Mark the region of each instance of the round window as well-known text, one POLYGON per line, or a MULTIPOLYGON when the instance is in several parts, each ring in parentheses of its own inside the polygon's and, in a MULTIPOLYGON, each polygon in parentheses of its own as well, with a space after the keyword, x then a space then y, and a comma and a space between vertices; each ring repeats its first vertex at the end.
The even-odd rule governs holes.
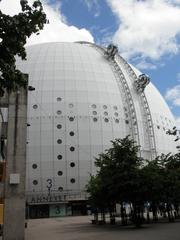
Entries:
POLYGON ((74 117, 69 117, 69 121, 74 121, 74 117))
POLYGON ((108 114, 108 112, 105 111, 104 114, 106 117, 108 114))
POLYGON ((58 189, 61 193, 63 191, 63 187, 59 187, 58 189))
POLYGON ((95 104, 94 104, 92 104, 92 108, 94 108, 95 110, 96 106, 95 104))
POLYGON ((75 151, 75 149, 72 145, 72 147, 70 147, 70 151, 75 151))
POLYGON ((57 141, 58 144, 61 144, 62 142, 61 138, 60 140, 59 138, 57 141))
POLYGON ((119 119, 115 119, 115 122, 118 123, 119 123, 119 119))
POLYGON ((62 177, 63 173, 62 171, 58 171, 57 173, 60 177, 61 175, 62 177))
POLYGON ((62 113, 61 109, 60 111, 59 109, 56 113, 59 115, 63 114, 62 113))
POLYGON ((57 126, 57 129, 61 129, 62 127, 61 123, 60 125, 59 123, 57 126))
POLYGON ((57 158, 59 160, 63 159, 62 158, 62 155, 58 155, 57 158))
POLYGON ((73 162, 71 162, 70 165, 71 167, 75 167, 75 163, 73 162))
POLYGON ((98 120, 98 119, 94 117, 93 120, 95 122, 99 121, 98 120))
POLYGON ((33 104, 33 109, 37 109, 38 107, 38 105, 36 103, 34 106, 33 104))
POLYGON ((34 169, 38 168, 37 167, 37 164, 33 164, 32 167, 34 169))
POLYGON ((109 119, 107 118, 104 119, 105 122, 109 122, 109 119))
POLYGON ((37 185, 38 183, 38 181, 37 180, 33 180, 33 185, 37 185))
POLYGON ((117 106, 112 107, 115 109, 113 110, 117 110, 118 109, 117 106))
POLYGON ((107 105, 103 105, 103 108, 106 109, 107 109, 107 105))
POLYGON ((74 107, 73 103, 70 103, 69 106, 69 108, 73 108, 74 107))
POLYGON ((129 124, 129 120, 125 120, 125 123, 128 124, 129 124))
POLYGON ((70 182, 73 183, 75 183, 75 179, 73 178, 71 178, 70 182))
POLYGON ((69 134, 70 136, 74 136, 74 132, 72 130, 69 134))
POLYGON ((118 114, 116 111, 114 114, 117 118, 118 114))
POLYGON ((92 115, 97 115, 97 112, 95 111, 91 112, 94 114, 92 115))
POLYGON ((61 97, 57 97, 57 101, 62 101, 62 98, 61 97))

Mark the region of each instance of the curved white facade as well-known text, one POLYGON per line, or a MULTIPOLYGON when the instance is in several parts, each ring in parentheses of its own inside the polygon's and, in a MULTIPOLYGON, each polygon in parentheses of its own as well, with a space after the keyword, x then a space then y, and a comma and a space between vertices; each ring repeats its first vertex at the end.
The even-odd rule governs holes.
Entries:
POLYGON ((175 124, 174 119, 164 100, 152 83, 146 87, 143 96, 137 92, 134 86, 135 77, 134 72, 137 76, 141 73, 123 61, 121 57, 116 56, 116 61, 118 66, 112 61, 106 59, 103 53, 103 49, 91 44, 85 43, 46 43, 44 44, 34 45, 27 48, 27 61, 17 60, 17 66, 24 72, 29 74, 29 84, 35 87, 35 91, 29 92, 28 101, 28 122, 32 126, 28 127, 27 138, 27 193, 31 195, 41 194, 60 193, 66 195, 71 195, 84 189, 90 174, 95 173, 94 158, 110 146, 110 140, 131 135, 141 147, 141 156, 150 159, 156 155, 161 153, 176 152, 175 147, 174 138, 166 134, 166 130, 171 129, 175 124))

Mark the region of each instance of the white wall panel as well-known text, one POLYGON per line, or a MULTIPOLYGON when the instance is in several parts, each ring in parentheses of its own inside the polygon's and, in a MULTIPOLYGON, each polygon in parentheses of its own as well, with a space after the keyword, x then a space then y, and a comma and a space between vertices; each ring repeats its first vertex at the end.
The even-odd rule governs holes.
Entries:
MULTIPOLYGON (((94 157, 95 157, 110 146, 110 140, 117 138, 123 138, 131 133, 130 115, 128 110, 123 88, 118 85, 112 67, 102 54, 90 45, 74 43, 47 43, 27 47, 27 61, 23 62, 18 59, 17 66, 23 71, 29 73, 29 85, 35 86, 36 90, 28 93, 28 122, 32 125, 28 127, 27 142, 28 140, 27 149, 27 191, 34 193, 48 191, 47 184, 47 179, 52 179, 52 186, 51 190, 58 191, 58 187, 63 187, 63 191, 70 193, 79 189, 83 189, 89 178, 89 173, 95 174, 94 157), (37 164, 38 167, 34 169, 31 164, 37 164), (73 167, 69 166, 72 161, 76 165, 73 167), (62 171, 63 175, 59 176, 57 171, 62 171), (76 151, 70 151, 70 147, 74 147, 76 151), (58 138, 62 140, 62 143, 57 143, 58 138), (74 184, 70 181, 75 178, 74 184), (72 116, 74 121, 69 121, 72 116), (104 122, 107 117, 108 122, 104 122), (39 182, 33 184, 35 180, 39 182), (62 125, 58 128, 57 129, 57 125, 62 125), (71 137, 70 132, 74 133, 71 137), (129 124, 124 122, 128 120, 129 124), (59 160, 58 155, 61 156, 59 160)), ((165 134, 166 130, 172 128, 175 124, 174 120, 166 104, 154 86, 150 84, 145 91, 150 108, 154 125, 157 149, 158 153, 163 152, 174 151, 175 147, 174 142, 172 137, 165 134)), ((130 89, 134 103, 138 122, 140 140, 142 147, 142 156, 150 158, 149 144, 141 108, 140 98, 134 89, 134 84, 125 68, 121 65, 120 67, 126 77, 126 81, 130 89)), ((138 76, 141 73, 134 69, 138 76)))

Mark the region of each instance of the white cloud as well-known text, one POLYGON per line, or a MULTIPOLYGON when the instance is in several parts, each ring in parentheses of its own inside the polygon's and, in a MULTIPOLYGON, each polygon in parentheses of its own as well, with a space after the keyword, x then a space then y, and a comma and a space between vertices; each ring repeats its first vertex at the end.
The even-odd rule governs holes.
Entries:
POLYGON ((94 16, 97 17, 100 15, 100 9, 99 5, 98 0, 80 0, 84 3, 85 3, 88 8, 89 11, 93 11, 94 12, 94 16))
POLYGON ((146 1, 130 0, 127 1, 123 0, 106 0, 114 13, 117 17, 119 21, 119 27, 114 36, 113 37, 114 42, 119 45, 119 49, 122 54, 126 57, 131 57, 135 56, 139 54, 143 57, 149 57, 152 59, 158 60, 161 57, 166 54, 176 54, 179 49, 179 45, 177 41, 177 37, 180 33, 180 0, 150 0, 146 1))
POLYGON ((171 101, 174 106, 180 106, 180 84, 178 85, 177 85, 170 89, 168 89, 165 95, 165 98, 170 101, 171 101))
POLYGON ((167 1, 175 5, 180 5, 180 0, 169 0, 167 1))
POLYGON ((137 65, 136 63, 136 67, 139 69, 143 69, 142 70, 146 69, 150 69, 153 70, 157 69, 157 66, 151 63, 146 61, 147 60, 141 60, 137 65))
MULTIPOLYGON (((60 1, 58 5, 48 5, 48 1, 46 0, 40 0, 43 4, 44 10, 50 23, 46 25, 45 26, 43 30, 42 31, 41 30, 39 35, 33 35, 28 39, 27 44, 33 44, 47 42, 66 41, 70 42, 77 41, 85 41, 94 42, 93 36, 91 34, 88 30, 84 28, 80 29, 75 26, 69 26, 66 21, 65 17, 63 15, 60 11, 60 1)), ((12 15, 16 14, 20 11, 20 7, 19 0, 2 0, 0 3, 0 8, 4 13, 12 15)), ((32 0, 27 1, 31 4, 32 4, 33 0, 32 0)))

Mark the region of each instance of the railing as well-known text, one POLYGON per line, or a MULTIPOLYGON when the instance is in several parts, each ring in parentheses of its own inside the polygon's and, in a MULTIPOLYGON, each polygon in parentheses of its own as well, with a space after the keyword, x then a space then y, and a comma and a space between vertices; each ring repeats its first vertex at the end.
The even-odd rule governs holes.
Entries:
MULTIPOLYGON (((142 104, 145 115, 144 116, 146 117, 145 121, 147 126, 148 134, 149 143, 151 154, 151 159, 154 159, 157 155, 156 148, 156 144, 154 131, 152 118, 150 110, 146 96, 144 92, 144 91, 140 92, 139 93, 139 94, 142 104)), ((134 71, 130 65, 120 56, 118 54, 118 59, 121 64, 122 64, 129 74, 129 75, 134 83, 137 82, 138 79, 134 71)))
POLYGON ((97 45, 85 42, 79 42, 82 44, 87 44, 92 46, 93 47, 105 57, 109 63, 116 79, 116 80, 121 93, 123 89, 123 91, 128 108, 129 115, 130 115, 131 131, 132 136, 134 140, 135 141, 136 141, 138 145, 140 144, 139 133, 137 118, 136 112, 132 96, 128 85, 125 77, 120 67, 115 59, 116 58, 110 58, 106 57, 106 52, 105 48, 101 47, 97 45))
MULTIPOLYGON (((122 64, 128 73, 130 77, 132 82, 134 82, 134 86, 138 81, 138 79, 133 69, 132 68, 120 55, 116 54, 116 58, 115 56, 111 56, 108 59, 113 71, 117 81, 119 88, 121 88, 122 87, 125 93, 126 100, 128 103, 129 112, 130 116, 132 132, 132 137, 133 135, 134 140, 136 140, 138 144, 140 144, 139 135, 138 125, 137 120, 135 108, 132 96, 129 87, 122 71, 118 63, 122 64)), ((152 118, 150 110, 146 96, 144 92, 145 91, 138 91, 143 108, 144 114, 146 119, 145 120, 147 127, 148 133, 148 137, 149 145, 150 149, 151 159, 154 159, 157 155, 156 148, 156 144, 154 131, 152 118)), ((106 51, 106 48, 101 47, 97 45, 87 42, 78 42, 78 43, 91 45, 93 47, 97 49, 101 54, 105 55, 106 51)))

